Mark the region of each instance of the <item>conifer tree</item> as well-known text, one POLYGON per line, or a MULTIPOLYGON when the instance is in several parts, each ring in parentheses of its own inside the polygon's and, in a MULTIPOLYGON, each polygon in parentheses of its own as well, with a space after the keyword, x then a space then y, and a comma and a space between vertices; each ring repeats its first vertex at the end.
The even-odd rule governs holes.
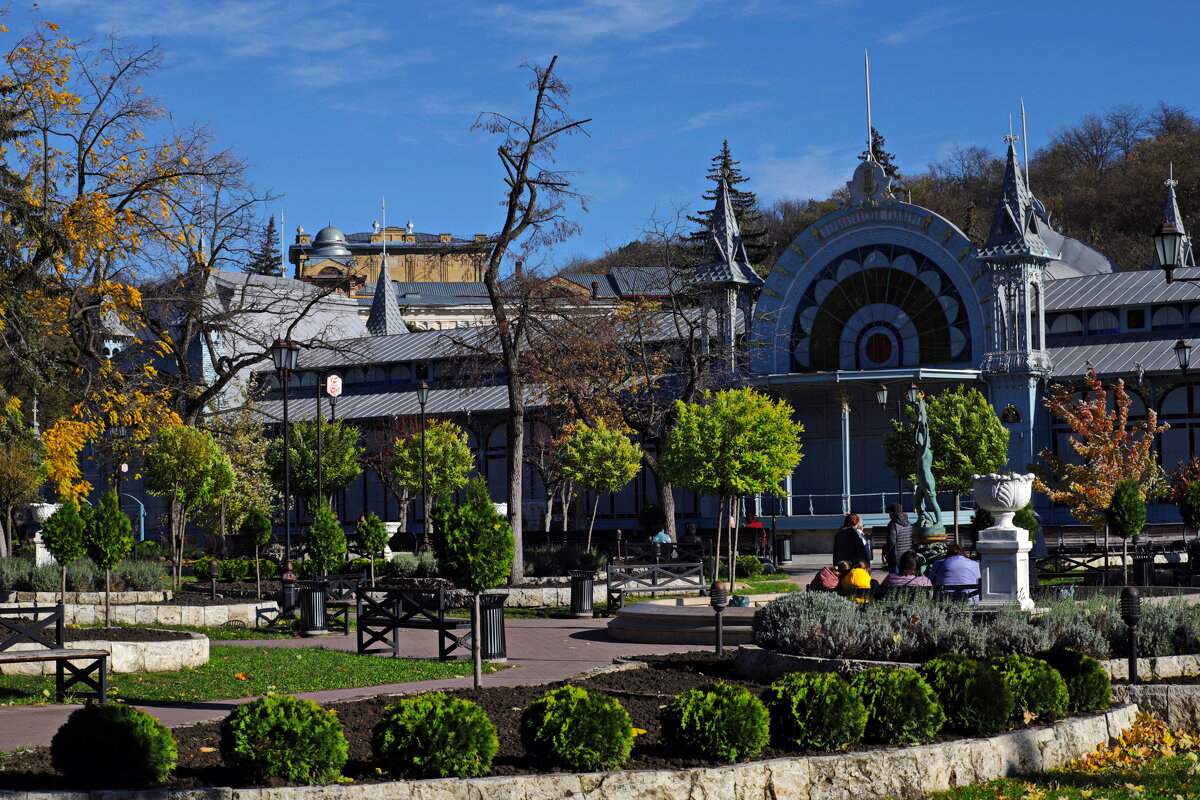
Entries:
POLYGON ((259 245, 252 254, 249 262, 245 267, 245 271, 257 274, 277 276, 283 274, 279 258, 279 237, 273 215, 269 220, 259 241, 259 245))
MULTIPOLYGON (((886 141, 876 128, 871 126, 872 144, 871 151, 875 160, 884 170, 885 174, 893 179, 893 190, 899 188, 902 177, 894 161, 895 156, 886 150, 886 141)), ((863 161, 867 160, 868 153, 865 149, 858 158, 863 161)))
POLYGON ((739 168, 740 161, 732 159, 728 140, 724 140, 719 154, 713 158, 707 177, 714 182, 714 187, 703 195, 704 207, 695 215, 686 218, 700 227, 687 238, 696 246, 696 257, 700 257, 711 223, 711 219, 716 198, 716 188, 722 176, 726 179, 735 217, 752 264, 760 264, 768 249, 765 239, 767 231, 761 220, 762 214, 755 193, 739 189, 738 185, 748 181, 739 168))

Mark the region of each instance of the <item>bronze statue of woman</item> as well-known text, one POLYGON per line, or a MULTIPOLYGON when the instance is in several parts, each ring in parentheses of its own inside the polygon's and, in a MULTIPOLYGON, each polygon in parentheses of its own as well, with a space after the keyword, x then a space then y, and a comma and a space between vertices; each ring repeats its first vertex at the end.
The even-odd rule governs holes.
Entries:
POLYGON ((932 471, 933 457, 928 417, 923 392, 918 396, 917 407, 917 420, 914 429, 914 442, 917 455, 916 475, 917 479, 914 504, 916 519, 913 526, 914 539, 925 542, 940 541, 945 538, 945 530, 941 522, 942 513, 936 498, 936 484, 932 471))

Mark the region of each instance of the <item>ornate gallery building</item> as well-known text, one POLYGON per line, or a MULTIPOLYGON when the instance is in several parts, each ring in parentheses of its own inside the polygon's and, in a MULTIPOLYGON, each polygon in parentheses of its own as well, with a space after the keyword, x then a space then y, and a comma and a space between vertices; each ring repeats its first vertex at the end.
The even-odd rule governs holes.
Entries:
MULTIPOLYGON (((1152 406, 1172 428, 1161 436, 1158 451, 1168 471, 1196 450, 1194 410, 1200 402, 1177 361, 1174 345, 1200 329, 1200 286, 1166 280, 1147 243, 1147 269, 1124 271, 1096 249, 1054 231, 1044 209, 1028 188, 1010 137, 1006 168, 987 243, 977 249, 951 221, 895 195, 880 164, 862 161, 847 185, 849 202, 803 231, 763 282, 750 268, 726 196, 718 197, 713 230, 696 282, 706 287, 716 346, 740 346, 750 357, 739 365, 739 380, 791 401, 805 427, 802 462, 786 485, 783 499, 750 500, 782 531, 794 530, 798 550, 821 547, 849 509, 876 525, 897 496, 911 508, 911 491, 881 466, 883 436, 911 385, 931 394, 960 383, 977 386, 989 397, 1010 433, 1009 467, 1023 471, 1044 447, 1063 448, 1065 437, 1040 403, 1051 383, 1079 381, 1091 365, 1108 383, 1122 377, 1133 394, 1135 416, 1152 406)), ((310 417, 320 375, 337 372, 346 385, 336 415, 378 427, 382 419, 413 418, 420 412, 415 387, 423 378, 433 384, 425 412, 453 418, 467 427, 479 462, 497 500, 503 499, 507 455, 502 383, 468 392, 440 383, 453 348, 441 331, 405 332, 401 296, 421 294, 406 265, 401 285, 379 269, 353 267, 375 284, 365 335, 306 358, 293 385, 292 419, 310 417)), ((602 501, 599 527, 637 530, 637 511, 656 496, 647 470, 626 491, 602 501)), ((342 518, 352 520, 367 507, 397 518, 393 502, 369 470, 343 497, 342 518)), ((525 508, 526 529, 540 530, 544 507, 541 483, 531 471, 525 508)), ((712 526, 712 503, 680 492, 679 517, 712 526)), ((320 263, 321 246, 355 247, 321 240, 292 250, 301 277, 320 263)), ((605 298, 662 293, 643 280, 639 290, 614 290, 610 276, 602 276, 605 298)), ((1168 182, 1165 218, 1183 231, 1172 182, 1168 182)), ((1044 523, 1070 523, 1065 509, 1039 508, 1044 523)), ((1177 520, 1173 507, 1155 506, 1150 521, 1177 520)), ((1184 235, 1182 266, 1193 266, 1190 242, 1184 235)), ((265 410, 279 414, 278 390, 265 410)), ((942 497, 942 509, 953 508, 952 498, 942 497)))

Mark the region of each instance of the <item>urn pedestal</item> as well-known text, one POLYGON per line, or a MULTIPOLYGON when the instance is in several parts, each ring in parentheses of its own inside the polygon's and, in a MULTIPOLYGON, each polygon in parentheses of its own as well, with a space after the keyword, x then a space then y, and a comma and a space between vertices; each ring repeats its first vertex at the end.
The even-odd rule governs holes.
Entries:
POLYGON ((46 547, 42 534, 46 522, 60 506, 60 504, 42 503, 34 503, 29 505, 30 528, 33 532, 31 542, 34 552, 35 565, 39 567, 53 565, 57 563, 46 547))
POLYGON ((1026 530, 1016 526, 1012 522, 1014 514, 1029 503, 1032 489, 1033 474, 972 475, 975 498, 979 507, 991 512, 995 519, 995 525, 981 531, 976 548, 980 556, 981 586, 979 608, 1017 607, 1027 611, 1034 609, 1029 586, 1029 555, 1032 545, 1026 530))

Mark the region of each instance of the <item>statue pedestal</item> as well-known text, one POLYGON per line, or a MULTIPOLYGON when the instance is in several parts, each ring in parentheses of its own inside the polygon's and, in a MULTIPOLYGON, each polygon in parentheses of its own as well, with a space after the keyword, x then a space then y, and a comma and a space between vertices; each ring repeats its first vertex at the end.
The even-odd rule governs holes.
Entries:
POLYGON ((1032 547, 1027 530, 1014 525, 1012 521, 1016 512, 1025 507, 1030 500, 1033 475, 1003 474, 973 475, 974 495, 980 507, 994 514, 995 525, 980 532, 976 548, 980 555, 981 593, 978 607, 982 609, 996 609, 1002 607, 1018 607, 1025 611, 1033 610, 1034 604, 1030 596, 1029 577, 1029 552, 1032 547))
POLYGON ((40 503, 35 503, 29 505, 30 527, 36 526, 32 538, 35 565, 39 567, 56 564, 57 562, 48 550, 44 542, 42 534, 46 522, 60 506, 60 504, 40 503))
POLYGON ((976 548, 980 555, 981 589, 979 608, 1019 607, 1027 612, 1034 608, 1029 585, 1029 555, 1032 545, 1025 529, 1013 527, 993 527, 981 531, 976 548))

